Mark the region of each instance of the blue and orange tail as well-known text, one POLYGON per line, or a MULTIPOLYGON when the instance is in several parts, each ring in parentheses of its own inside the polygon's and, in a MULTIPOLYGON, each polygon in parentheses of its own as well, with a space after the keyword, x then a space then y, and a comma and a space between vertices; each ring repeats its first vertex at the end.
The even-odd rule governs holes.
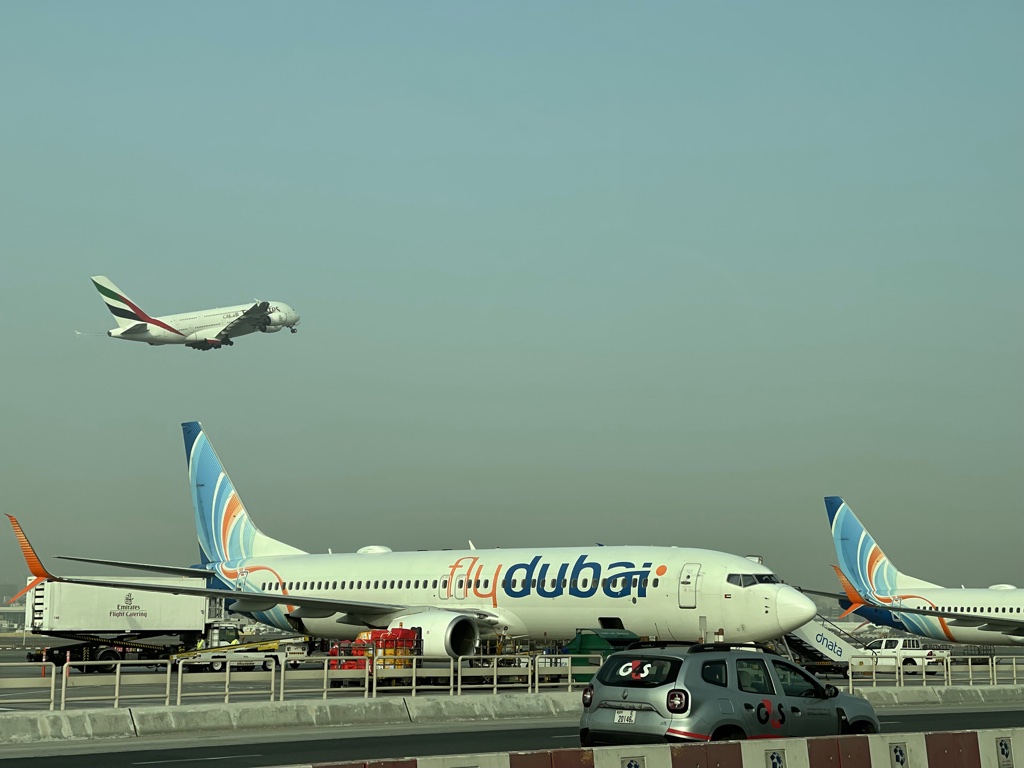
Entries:
POLYGON ((302 550, 290 546, 263 534, 252 521, 214 449, 199 422, 184 422, 182 426, 201 560, 202 564, 236 561, 248 558, 277 555, 304 554, 302 550))
POLYGON ((840 570, 856 594, 868 599, 893 596, 909 588, 934 587, 938 585, 911 577, 900 572, 885 554, 842 498, 835 496, 825 498, 825 504, 831 528, 840 570))

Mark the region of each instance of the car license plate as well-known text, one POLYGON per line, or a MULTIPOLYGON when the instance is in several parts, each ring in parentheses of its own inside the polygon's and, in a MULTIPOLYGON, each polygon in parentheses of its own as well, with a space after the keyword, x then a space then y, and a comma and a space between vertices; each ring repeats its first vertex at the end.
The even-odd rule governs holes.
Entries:
POLYGON ((630 724, 635 723, 636 715, 636 710, 616 710, 614 723, 619 724, 630 724))

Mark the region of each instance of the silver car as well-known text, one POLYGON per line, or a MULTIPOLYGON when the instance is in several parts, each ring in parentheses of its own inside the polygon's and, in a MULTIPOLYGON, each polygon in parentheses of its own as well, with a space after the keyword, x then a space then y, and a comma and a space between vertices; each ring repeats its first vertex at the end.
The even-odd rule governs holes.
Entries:
POLYGON ((580 724, 581 745, 727 740, 773 737, 796 737, 879 732, 879 722, 869 701, 839 691, 835 686, 822 684, 810 673, 789 660, 762 646, 650 642, 635 644, 628 649, 609 656, 583 694, 584 711, 580 724))

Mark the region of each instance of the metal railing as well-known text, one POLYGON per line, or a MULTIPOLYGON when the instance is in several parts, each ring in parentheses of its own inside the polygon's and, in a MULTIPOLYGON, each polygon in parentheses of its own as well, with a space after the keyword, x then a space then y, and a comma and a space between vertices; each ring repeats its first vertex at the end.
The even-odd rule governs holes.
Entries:
POLYGON ((955 656, 927 659, 921 665, 911 660, 911 656, 882 657, 871 655, 859 655, 849 658, 849 674, 848 689, 851 693, 858 687, 912 687, 999 685, 1024 685, 1024 657, 1011 655, 1005 656, 955 656))
POLYGON ((27 668, 33 672, 38 669, 41 674, 37 677, 24 678, 12 677, 0 677, 0 690, 10 689, 21 690, 48 690, 48 699, 44 699, 40 696, 19 698, 8 698, 5 693, 3 700, 7 704, 35 704, 46 703, 50 711, 55 710, 56 698, 57 666, 50 662, 2 662, 0 668, 27 668))

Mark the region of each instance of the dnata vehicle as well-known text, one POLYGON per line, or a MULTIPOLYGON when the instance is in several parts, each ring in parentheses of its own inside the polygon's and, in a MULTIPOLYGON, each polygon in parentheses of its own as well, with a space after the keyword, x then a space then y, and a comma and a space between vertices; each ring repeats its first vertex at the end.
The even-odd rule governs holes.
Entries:
POLYGON ((287 328, 295 334, 301 317, 288 305, 281 302, 257 301, 252 303, 155 317, 149 315, 133 302, 105 276, 93 276, 91 280, 117 323, 118 327, 107 332, 108 337, 157 345, 179 344, 203 351, 233 345, 234 338, 256 332, 273 333, 287 328))
MULTIPOLYGON (((205 588, 119 583, 116 587, 222 597, 228 610, 286 631, 324 638, 351 639, 368 628, 420 628, 424 655, 457 657, 474 654, 482 636, 498 639, 513 637, 541 640, 572 637, 577 627, 625 628, 641 636, 697 640, 705 631, 733 641, 777 639, 817 615, 813 602, 795 589, 779 582, 769 569, 744 557, 711 550, 657 546, 612 546, 444 551, 393 552, 386 546, 367 546, 351 554, 310 554, 268 536, 255 526, 199 422, 182 424, 199 547, 200 564, 184 567, 77 558, 70 559, 207 580, 205 588)), ((45 570, 15 519, 11 518, 29 568, 37 580, 69 581, 45 570)), ((106 585, 107 581, 74 579, 82 583, 106 585)), ((665 538, 660 525, 655 535, 665 538)))
POLYGON ((652 743, 798 737, 879 732, 879 721, 867 700, 846 694, 831 685, 823 685, 803 668, 766 649, 722 644, 635 643, 633 648, 610 655, 582 694, 583 712, 580 723, 581 745, 652 743))
POLYGON ((886 623, 916 635, 948 642, 994 645, 1014 645, 1024 643, 1024 591, 1009 584, 1000 584, 987 588, 948 588, 904 574, 895 567, 842 498, 835 496, 824 498, 839 564, 836 570, 846 595, 831 595, 850 604, 846 613, 856 612, 876 622, 886 623))

